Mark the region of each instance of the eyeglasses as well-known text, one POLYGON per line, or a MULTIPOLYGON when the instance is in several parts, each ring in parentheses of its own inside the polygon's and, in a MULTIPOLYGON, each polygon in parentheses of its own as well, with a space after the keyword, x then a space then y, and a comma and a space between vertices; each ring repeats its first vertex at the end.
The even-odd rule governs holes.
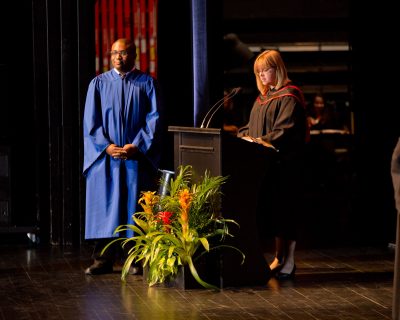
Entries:
POLYGON ((273 70, 275 68, 272 67, 271 67, 264 69, 260 70, 259 69, 257 73, 258 75, 262 73, 267 73, 273 70))
POLYGON ((126 57, 129 53, 129 51, 128 50, 124 50, 116 51, 118 50, 114 50, 110 52, 111 56, 120 55, 123 57, 126 57))

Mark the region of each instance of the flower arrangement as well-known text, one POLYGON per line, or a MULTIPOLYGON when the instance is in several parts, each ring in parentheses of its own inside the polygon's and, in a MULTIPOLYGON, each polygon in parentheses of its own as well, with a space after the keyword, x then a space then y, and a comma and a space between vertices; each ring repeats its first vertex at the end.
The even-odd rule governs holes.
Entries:
MULTIPOLYGON (((176 276, 180 267, 187 266, 195 280, 204 287, 217 289, 217 287, 202 280, 195 267, 195 260, 205 253, 218 248, 226 247, 236 250, 241 254, 244 262, 245 255, 238 249, 223 243, 226 236, 233 236, 229 233, 228 224, 232 223, 238 225, 234 220, 223 218, 220 213, 220 207, 221 185, 226 182, 227 177, 218 176, 212 177, 207 171, 198 183, 193 183, 193 174, 191 165, 179 167, 177 176, 169 181, 167 195, 161 195, 154 191, 143 191, 138 202, 144 211, 133 213, 133 219, 136 225, 122 225, 117 227, 114 233, 129 230, 134 231, 134 236, 129 238, 116 238, 104 248, 103 252, 114 242, 121 241, 121 245, 130 248, 127 259, 123 265, 121 279, 125 280, 132 263, 142 263, 143 268, 147 268, 148 284, 152 286, 172 279, 176 276)), ((159 183, 166 183, 164 180, 159 183)))

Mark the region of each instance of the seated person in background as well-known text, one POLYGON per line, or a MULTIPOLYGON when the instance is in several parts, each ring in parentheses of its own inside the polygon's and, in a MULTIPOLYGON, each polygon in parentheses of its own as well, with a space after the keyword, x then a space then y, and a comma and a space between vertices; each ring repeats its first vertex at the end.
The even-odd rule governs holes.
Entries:
POLYGON ((338 113, 335 109, 335 104, 326 104, 324 98, 322 94, 316 94, 313 99, 313 102, 307 106, 307 120, 310 130, 317 130, 334 129, 348 131, 344 124, 342 122, 338 113))
POLYGON ((311 182, 310 186, 324 189, 329 188, 334 188, 337 178, 339 168, 338 163, 346 160, 350 144, 345 135, 349 133, 344 119, 345 111, 339 109, 335 102, 328 103, 319 92, 313 98, 312 102, 306 108, 307 116, 307 120, 310 130, 311 136, 311 140, 307 147, 308 182, 311 182), (343 135, 343 138, 339 137, 343 135))

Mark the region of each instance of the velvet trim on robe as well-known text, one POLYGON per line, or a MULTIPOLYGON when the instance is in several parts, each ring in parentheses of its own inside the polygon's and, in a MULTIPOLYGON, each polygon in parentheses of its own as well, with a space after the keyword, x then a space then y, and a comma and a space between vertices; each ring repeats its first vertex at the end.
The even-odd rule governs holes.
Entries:
MULTIPOLYGON (((160 146, 159 140, 160 122, 159 101, 156 84, 153 78, 139 70, 130 71, 123 80, 113 69, 94 78, 89 85, 86 99, 83 123, 84 153, 83 173, 86 178, 86 210, 85 239, 92 239, 116 237, 113 233, 117 225, 133 223, 132 215, 137 209, 137 202, 140 192, 144 190, 150 179, 152 170, 156 172, 159 162, 160 154, 159 150, 160 146), (132 159, 122 160, 113 158, 106 154, 105 149, 112 143, 121 146, 131 143, 137 146, 141 152, 132 159)), ((133 236, 130 232, 127 236, 133 236)))
POLYGON ((303 148, 307 137, 307 128, 304 101, 301 91, 297 87, 289 85, 277 90, 271 90, 264 96, 260 94, 256 100, 251 111, 249 121, 247 125, 239 129, 239 137, 248 135, 256 138, 260 137, 265 141, 271 144, 281 152, 293 152, 299 148, 303 148))

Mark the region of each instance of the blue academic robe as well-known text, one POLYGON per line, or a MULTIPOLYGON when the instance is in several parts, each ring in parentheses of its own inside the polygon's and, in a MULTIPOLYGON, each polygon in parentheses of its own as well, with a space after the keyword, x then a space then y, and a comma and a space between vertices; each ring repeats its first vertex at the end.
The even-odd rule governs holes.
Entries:
MULTIPOLYGON (((153 78, 139 70, 134 70, 128 73, 125 78, 121 79, 117 72, 113 69, 94 78, 89 85, 86 99, 83 123, 84 153, 84 160, 83 173, 86 178, 86 206, 85 239, 91 239, 108 238, 118 236, 113 234, 117 225, 133 223, 132 215, 137 209, 138 197, 149 181, 152 172, 156 172, 160 158, 158 138, 160 126, 159 100, 156 83, 153 78), (136 145, 140 151, 133 159, 123 160, 111 158, 104 150, 112 143, 121 146, 130 143, 136 145)), ((132 236, 131 232, 126 236, 132 236)))

